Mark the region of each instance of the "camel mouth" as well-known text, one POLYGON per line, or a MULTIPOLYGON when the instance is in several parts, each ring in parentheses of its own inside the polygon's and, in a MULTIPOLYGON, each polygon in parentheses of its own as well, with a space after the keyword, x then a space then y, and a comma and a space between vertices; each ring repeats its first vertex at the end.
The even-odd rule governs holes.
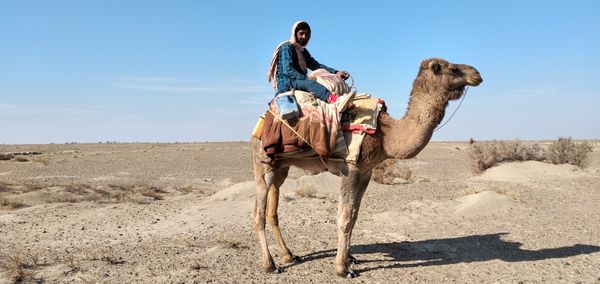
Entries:
POLYGON ((467 84, 471 86, 476 86, 480 85, 483 81, 483 79, 479 76, 480 77, 470 78, 467 80, 467 84))

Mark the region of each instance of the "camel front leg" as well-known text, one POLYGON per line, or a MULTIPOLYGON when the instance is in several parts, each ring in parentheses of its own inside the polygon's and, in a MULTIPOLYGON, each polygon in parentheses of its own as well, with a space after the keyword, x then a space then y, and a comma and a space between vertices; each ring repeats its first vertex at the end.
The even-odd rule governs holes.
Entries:
POLYGON ((263 268, 265 272, 273 272, 278 273, 282 270, 275 265, 269 250, 265 234, 265 221, 266 217, 265 213, 267 205, 267 198, 269 189, 272 184, 274 176, 274 172, 270 171, 261 175, 255 177, 256 183, 256 190, 255 205, 253 213, 254 228, 258 236, 259 243, 261 247, 263 268))
POLYGON ((267 220, 270 224, 272 228, 274 236, 278 243, 283 262, 286 263, 294 263, 299 261, 299 257, 295 256, 291 253, 284 240, 281 232, 279 224, 277 210, 278 212, 278 206, 280 187, 284 182, 287 175, 289 171, 289 168, 286 168, 276 171, 273 183, 268 193, 267 214, 267 220))
POLYGON ((356 260, 350 254, 350 250, 352 231, 357 218, 362 198, 370 180, 371 172, 361 175, 355 169, 342 179, 338 211, 338 249, 336 259, 336 274, 342 277, 351 278, 356 276, 355 272, 349 269, 350 265, 356 260))

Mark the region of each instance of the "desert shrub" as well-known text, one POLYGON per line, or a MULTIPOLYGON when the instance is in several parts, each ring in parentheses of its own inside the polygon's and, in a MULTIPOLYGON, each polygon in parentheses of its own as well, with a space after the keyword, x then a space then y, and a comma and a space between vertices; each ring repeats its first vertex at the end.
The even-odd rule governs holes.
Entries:
POLYGON ((9 184, 4 182, 0 182, 0 192, 9 192, 13 190, 13 187, 9 184))
POLYGON ((478 173, 482 172, 491 167, 502 162, 509 161, 529 161, 527 160, 542 161, 545 159, 545 151, 538 143, 524 144, 517 140, 512 141, 476 142, 471 144, 470 155, 473 170, 478 173))
POLYGON ((207 268, 209 268, 201 264, 198 260, 194 259, 190 264, 190 269, 194 271, 199 271, 207 268))
POLYGON ((4 260, 0 262, 0 266, 4 271, 4 275, 10 283, 40 283, 44 280, 39 278, 36 279, 35 275, 35 271, 39 265, 39 258, 35 255, 24 256, 21 252, 18 252, 5 255, 4 260))
POLYGON ((14 158, 14 154, 8 153, 0 153, 0 160, 10 160, 14 158))
POLYGON ((46 166, 48 166, 50 163, 50 158, 48 157, 39 157, 31 160, 34 162, 37 162, 42 164, 46 166))
POLYGON ((317 190, 311 185, 302 184, 297 187, 295 191, 296 194, 302 197, 311 198, 316 198, 317 196, 317 190))
POLYGON ((164 198, 161 193, 164 191, 155 190, 152 188, 147 188, 149 189, 141 190, 141 195, 153 198, 156 200, 163 200, 164 198))
POLYGON ((22 199, 12 197, 14 198, 0 196, 0 206, 12 208, 10 209, 17 209, 28 206, 21 200, 22 199))
POLYGON ((19 156, 15 158, 16 161, 21 162, 28 162, 29 160, 28 158, 19 156))
POLYGON ((591 145, 587 142, 578 143, 574 143, 571 139, 571 137, 565 138, 561 136, 558 140, 549 145, 546 156, 547 162, 554 164, 562 164, 566 163, 577 166, 581 168, 586 167, 589 163, 589 153, 591 153, 593 149, 591 145))
POLYGON ((398 164, 396 159, 388 159, 383 162, 376 167, 373 171, 372 175, 372 179, 378 183, 383 184, 392 184, 397 183, 399 177, 405 181, 410 181, 412 177, 412 173, 411 169, 407 166, 398 164))

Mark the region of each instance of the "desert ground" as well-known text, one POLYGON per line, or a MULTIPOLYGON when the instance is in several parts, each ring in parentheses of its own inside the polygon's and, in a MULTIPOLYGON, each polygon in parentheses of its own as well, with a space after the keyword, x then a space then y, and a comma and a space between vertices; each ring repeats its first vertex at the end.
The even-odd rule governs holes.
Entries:
POLYGON ((284 237, 293 253, 301 257, 301 262, 286 266, 280 261, 277 246, 267 229, 271 252, 285 271, 280 274, 267 274, 261 270, 260 251, 251 223, 254 190, 249 145, 245 142, 179 144, 105 144, 35 145, 0 145, 1 153, 25 153, 0 162, 0 284, 15 281, 53 283, 326 283, 600 283, 600 143, 595 141, 590 165, 585 170, 569 165, 553 165, 534 161, 505 163, 477 175, 471 171, 468 142, 432 142, 414 159, 398 162, 411 170, 411 178, 391 185, 370 182, 353 235, 352 252, 359 262, 352 267, 360 276, 350 280, 337 277, 333 272, 337 237, 336 214, 339 177, 326 173, 307 177, 302 170, 293 170, 283 186, 279 214, 284 237))

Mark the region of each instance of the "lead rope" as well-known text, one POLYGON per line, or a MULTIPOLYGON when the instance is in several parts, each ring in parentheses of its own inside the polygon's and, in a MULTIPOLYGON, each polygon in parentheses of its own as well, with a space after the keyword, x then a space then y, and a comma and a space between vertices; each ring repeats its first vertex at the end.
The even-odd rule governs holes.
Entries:
POLYGON ((437 127, 434 131, 434 132, 440 129, 444 126, 451 120, 458 110, 462 104, 466 96, 469 86, 467 85, 465 89, 464 93, 461 100, 459 104, 455 110, 452 114, 448 119, 448 120, 441 125, 437 127))

